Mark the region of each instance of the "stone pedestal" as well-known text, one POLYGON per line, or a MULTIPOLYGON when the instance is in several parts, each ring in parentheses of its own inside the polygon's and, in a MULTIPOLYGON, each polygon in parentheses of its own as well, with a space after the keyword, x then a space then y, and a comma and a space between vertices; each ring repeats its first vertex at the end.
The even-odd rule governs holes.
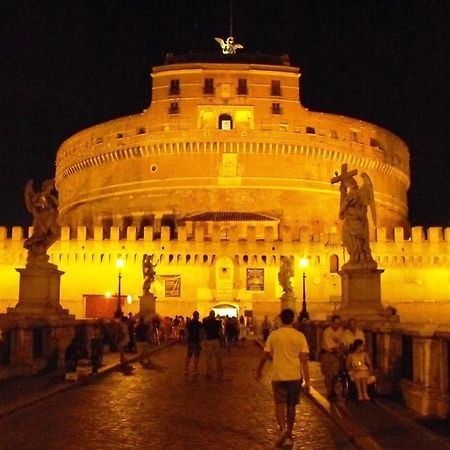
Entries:
POLYGON ((363 321, 398 320, 398 316, 393 316, 392 312, 387 310, 382 306, 381 295, 381 274, 385 271, 381 269, 347 269, 340 272, 342 292, 342 303, 337 313, 344 318, 354 317, 363 321))
POLYGON ((281 303, 281 310, 288 308, 292 309, 295 314, 296 310, 296 302, 297 298, 292 295, 290 295, 285 293, 280 297, 281 303))
POLYGON ((68 309, 63 309, 60 303, 60 278, 64 273, 51 264, 36 267, 15 269, 20 273, 19 292, 19 300, 17 305, 13 308, 7 308, 7 315, 16 315, 25 318, 43 319, 49 324, 59 324, 64 321, 73 321, 76 316, 69 314, 68 309))
POLYGON ((156 312, 156 297, 154 294, 150 293, 144 293, 140 298, 140 309, 138 314, 139 316, 143 316, 146 320, 149 320, 155 316, 156 312))
POLYGON ((60 305, 60 278, 63 273, 54 265, 45 262, 31 267, 16 269, 20 275, 18 304, 13 308, 7 308, 6 314, 0 314, 0 328, 11 331, 10 364, 9 370, 11 376, 23 375, 36 373, 43 369, 53 369, 64 365, 64 353, 75 333, 76 318, 60 305))

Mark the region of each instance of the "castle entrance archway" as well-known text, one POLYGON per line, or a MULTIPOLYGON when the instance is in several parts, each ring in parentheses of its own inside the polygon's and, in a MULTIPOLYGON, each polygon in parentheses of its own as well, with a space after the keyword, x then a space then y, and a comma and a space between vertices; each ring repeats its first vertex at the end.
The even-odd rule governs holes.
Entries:
POLYGON ((223 303, 224 304, 219 304, 212 307, 216 314, 216 316, 225 317, 225 316, 232 317, 238 317, 238 308, 235 306, 231 304, 227 304, 223 303))

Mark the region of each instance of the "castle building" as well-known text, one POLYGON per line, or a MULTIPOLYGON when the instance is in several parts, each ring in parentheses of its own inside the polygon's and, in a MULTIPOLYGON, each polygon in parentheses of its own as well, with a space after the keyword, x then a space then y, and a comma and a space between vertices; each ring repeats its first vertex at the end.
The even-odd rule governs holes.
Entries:
MULTIPOLYGON (((281 257, 288 256, 295 264, 293 283, 297 298, 302 291, 302 270, 297 263, 303 256, 310 262, 305 270, 308 306, 313 317, 322 318, 340 304, 339 268, 346 261, 340 239, 339 188, 329 182, 343 164, 369 175, 374 185, 378 228, 371 227, 372 253, 384 272, 382 279, 382 297, 385 304, 396 307, 405 319, 450 320, 450 263, 448 257, 450 230, 409 228, 407 194, 410 181, 408 148, 401 139, 382 127, 353 118, 311 111, 301 105, 300 69, 291 65, 287 56, 235 54, 199 55, 167 56, 165 65, 153 68, 151 104, 141 113, 105 122, 78 132, 63 143, 57 152, 55 181, 59 194, 62 238, 50 248, 51 261, 66 273, 62 279, 61 304, 79 317, 85 317, 88 303, 99 297, 106 302, 105 291, 116 292, 116 258, 124 258, 126 262, 122 272, 123 292, 132 296, 131 310, 136 311, 136 300, 142 293, 142 255, 152 255, 158 277, 152 286, 159 314, 190 314, 195 308, 205 315, 212 307, 223 313, 252 315, 257 318, 279 312, 281 289, 278 279, 281 257)), ((19 278, 13 269, 24 263, 26 251, 20 246, 27 232, 16 227, 10 236, 6 229, 0 229, 0 269, 4 283, 0 307, 13 306, 19 278)))

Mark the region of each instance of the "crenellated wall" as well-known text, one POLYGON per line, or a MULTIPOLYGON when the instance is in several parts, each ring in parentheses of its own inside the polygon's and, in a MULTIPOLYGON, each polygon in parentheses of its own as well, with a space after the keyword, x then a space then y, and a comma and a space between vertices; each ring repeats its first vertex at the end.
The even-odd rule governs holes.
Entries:
MULTIPOLYGON (((307 278, 306 284, 308 304, 313 318, 323 318, 337 307, 340 301, 340 278, 335 269, 346 261, 338 233, 317 233, 307 227, 265 226, 262 230, 254 225, 246 227, 231 223, 225 241, 216 228, 201 224, 178 226, 176 239, 170 234, 175 232, 164 225, 157 236, 152 227, 145 227, 141 237, 134 226, 125 230, 115 227, 108 228, 96 227, 92 238, 88 238, 86 227, 78 227, 75 231, 63 226, 60 239, 49 249, 50 260, 65 272, 61 282, 61 303, 78 317, 85 317, 85 295, 102 295, 108 291, 114 294, 117 290, 117 269, 115 263, 118 257, 125 259, 125 266, 122 270, 122 295, 132 295, 133 301, 129 310, 137 311, 142 288, 142 255, 153 254, 158 278, 152 288, 158 298, 157 307, 161 313, 174 314, 178 313, 189 314, 194 307, 204 313, 216 303, 230 303, 242 309, 252 309, 257 317, 265 313, 275 314, 279 307, 278 299, 282 293, 277 279, 281 255, 291 256, 296 264, 293 285, 297 296, 302 297, 302 274, 297 262, 302 256, 309 258, 310 263, 306 270, 307 278), (264 269, 263 291, 247 289, 247 269, 264 269), (180 297, 165 297, 165 279, 171 276, 180 276, 181 283, 180 297), (229 291, 223 290, 218 267, 232 267, 229 291)), ((382 276, 382 298, 385 305, 397 307, 402 321, 415 321, 450 322, 450 268, 449 251, 450 229, 413 227, 409 236, 403 228, 398 227, 393 230, 377 229, 371 246, 374 257, 384 272, 382 276)), ((17 302, 19 276, 15 269, 25 266, 27 256, 22 242, 33 230, 14 227, 9 230, 0 226, 0 276, 3 284, 0 299, 0 313, 17 302)))

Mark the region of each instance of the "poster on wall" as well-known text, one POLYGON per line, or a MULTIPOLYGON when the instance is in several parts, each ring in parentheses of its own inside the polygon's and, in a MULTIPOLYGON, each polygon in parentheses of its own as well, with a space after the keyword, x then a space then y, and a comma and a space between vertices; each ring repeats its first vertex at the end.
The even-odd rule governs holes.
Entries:
POLYGON ((254 269, 248 268, 247 271, 247 290, 250 291, 264 291, 264 269, 254 269))
POLYGON ((161 277, 164 281, 165 291, 165 297, 180 297, 181 293, 181 276, 179 275, 165 275, 161 277))

